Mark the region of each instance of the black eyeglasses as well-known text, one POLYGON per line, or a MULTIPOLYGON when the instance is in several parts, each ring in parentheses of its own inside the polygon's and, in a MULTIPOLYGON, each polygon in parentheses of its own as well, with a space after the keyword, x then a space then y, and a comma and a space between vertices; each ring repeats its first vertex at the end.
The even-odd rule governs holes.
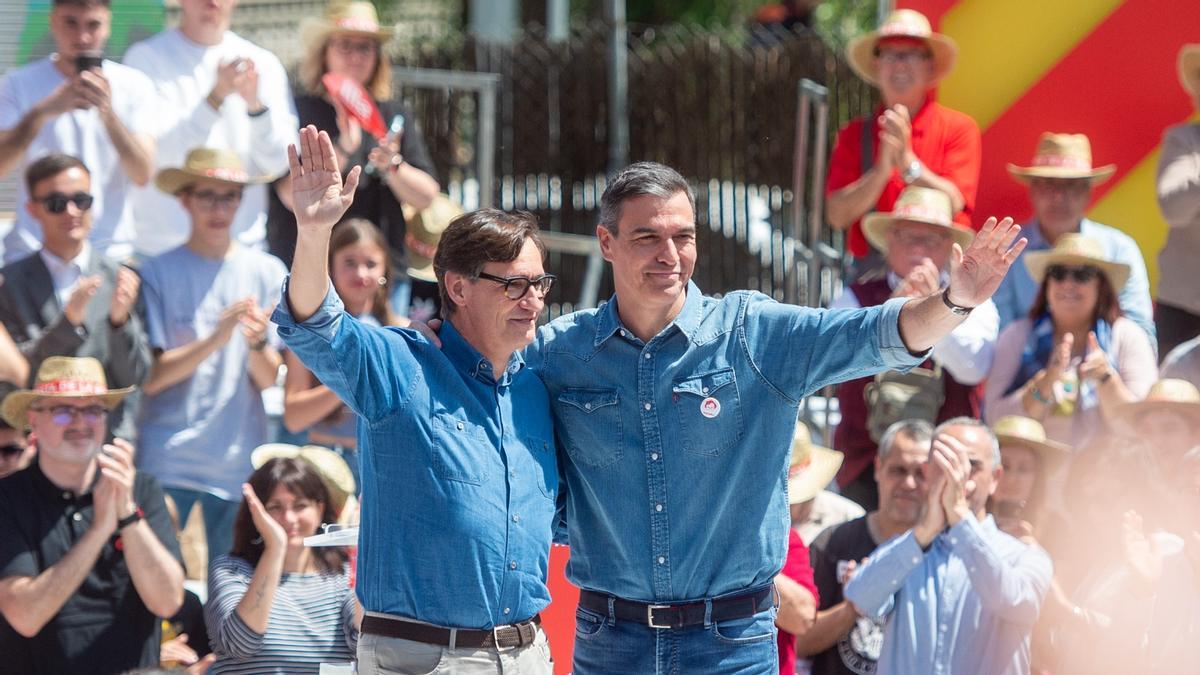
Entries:
POLYGON ((1076 266, 1054 265, 1047 269, 1047 276, 1057 282, 1065 281, 1069 277, 1074 281, 1078 283, 1087 283, 1098 277, 1100 272, 1098 268, 1090 266, 1076 266))
POLYGON ((76 416, 81 417, 85 423, 95 423, 109 412, 104 406, 96 405, 81 407, 66 405, 30 408, 30 409, 39 412, 49 412, 52 420, 56 425, 65 426, 71 422, 76 416))
POLYGON ((0 457, 9 458, 21 453, 25 448, 24 446, 13 443, 0 446, 0 457))
POLYGON ((74 203, 79 210, 84 211, 89 210, 94 201, 93 195, 85 192, 77 192, 71 195, 63 194, 65 193, 54 192, 44 197, 34 200, 43 205, 50 213, 59 214, 65 212, 69 203, 74 203))
POLYGON ((504 285, 504 296, 511 300, 520 300, 526 295, 531 287, 536 287, 543 297, 548 293, 557 277, 550 274, 544 274, 535 278, 519 277, 502 277, 481 272, 476 276, 504 285))
POLYGON ((193 191, 189 193, 192 199, 207 210, 214 210, 218 208, 222 208, 227 209, 231 208, 236 209, 243 197, 243 193, 238 191, 219 193, 206 190, 200 191, 193 191))

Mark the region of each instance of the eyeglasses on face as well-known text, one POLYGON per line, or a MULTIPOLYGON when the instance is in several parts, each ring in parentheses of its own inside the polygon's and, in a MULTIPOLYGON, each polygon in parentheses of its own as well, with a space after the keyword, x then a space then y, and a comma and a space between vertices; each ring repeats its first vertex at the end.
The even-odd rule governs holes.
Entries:
POLYGON ((19 454, 25 450, 25 446, 14 443, 4 445, 0 446, 0 458, 4 458, 7 459, 19 454))
POLYGON ((235 191, 219 193, 207 190, 189 192, 192 199, 203 208, 210 210, 214 210, 218 208, 236 208, 242 198, 242 191, 235 191))
POLYGON ((917 49, 907 50, 898 50, 886 49, 876 51, 876 57, 884 63, 891 64, 900 64, 905 63, 914 65, 925 61, 930 58, 930 54, 926 51, 917 49))
POLYGON ((335 39, 329 43, 335 50, 344 56, 356 55, 365 57, 374 56, 378 48, 378 43, 372 40, 363 40, 335 39))
POLYGON ((480 278, 495 282, 504 285, 504 296, 511 300, 520 300, 526 295, 531 287, 536 287, 539 293, 544 297, 550 290, 557 277, 550 274, 544 274, 534 278, 516 276, 512 277, 502 277, 481 272, 476 275, 480 278))
POLYGON ((96 405, 81 407, 66 405, 58 405, 54 406, 33 407, 29 409, 39 412, 48 412, 56 425, 64 426, 70 423, 74 418, 79 417, 86 423, 95 423, 107 415, 108 411, 104 406, 96 405))
POLYGON ((927 249, 935 249, 945 245, 949 237, 946 233, 916 232, 897 227, 892 229, 893 236, 896 242, 902 246, 907 247, 919 247, 927 249))
POLYGON ((1098 277, 1101 272, 1098 268, 1090 266, 1076 266, 1054 265, 1047 268, 1047 276, 1051 279, 1057 282, 1062 282, 1069 278, 1078 283, 1087 283, 1098 277))
POLYGON ((60 214, 66 211, 69 203, 73 203, 81 211, 85 211, 89 210, 94 201, 93 195, 82 191, 69 195, 63 193, 55 192, 43 197, 35 199, 34 201, 43 205, 46 210, 54 214, 60 214))

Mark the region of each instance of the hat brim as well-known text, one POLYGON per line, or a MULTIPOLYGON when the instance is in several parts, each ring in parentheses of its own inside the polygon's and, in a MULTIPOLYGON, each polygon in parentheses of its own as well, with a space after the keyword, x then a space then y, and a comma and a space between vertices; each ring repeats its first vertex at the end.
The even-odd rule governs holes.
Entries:
POLYGON ((1071 447, 1053 440, 1039 441, 1009 434, 997 433, 996 437, 1001 447, 1010 446, 1023 447, 1031 450, 1038 455, 1044 468, 1052 470, 1061 465, 1071 455, 1071 447))
POLYGON ((410 264, 406 271, 409 277, 427 282, 436 283, 437 279, 432 260, 419 256, 410 251, 408 252, 410 264))
POLYGON ((353 473, 344 458, 326 447, 315 445, 298 446, 282 443, 272 443, 259 446, 251 452, 251 464, 256 470, 274 458, 289 458, 301 460, 313 467, 322 478, 329 490, 335 512, 340 513, 349 497, 355 493, 356 485, 353 473))
POLYGON ((114 408, 130 393, 137 388, 133 386, 111 390, 103 394, 86 395, 61 393, 41 393, 30 390, 17 390, 8 394, 0 405, 0 415, 13 429, 24 429, 28 426, 27 413, 30 406, 35 400, 44 399, 62 399, 99 398, 104 406, 110 411, 114 408))
POLYGON ((847 59, 851 68, 861 79, 875 86, 879 84, 875 61, 875 48, 880 38, 909 38, 924 41, 932 53, 934 69, 933 81, 930 86, 935 86, 952 70, 957 58, 957 45, 953 39, 943 34, 933 33, 928 36, 890 34, 882 37, 877 30, 851 40, 847 48, 847 59))
POLYGON ((806 502, 814 498, 833 481, 844 460, 844 454, 828 448, 810 445, 812 451, 810 464, 801 474, 788 480, 788 493, 789 505, 806 502))
POLYGON ((910 216, 899 218, 885 212, 875 212, 863 217, 862 226, 865 237, 871 245, 881 252, 886 253, 888 249, 887 238, 888 231, 898 222, 922 223, 936 226, 947 230, 951 236, 964 250, 969 247, 974 238, 975 232, 956 224, 948 226, 941 222, 914 216, 910 216))
POLYGON ((245 181, 238 181, 215 177, 184 168, 167 168, 158 172, 154 179, 156 187, 167 194, 175 195, 185 187, 200 180, 206 180, 226 185, 243 187, 250 185, 266 183, 273 179, 269 176, 248 176, 245 181))
POLYGON ((1031 179, 1036 178, 1067 179, 1089 179, 1092 185, 1103 183, 1113 176, 1117 168, 1115 164, 1109 164, 1086 171, 1074 168, 1045 166, 1041 167, 1023 167, 1010 163, 1006 167, 1011 177, 1018 182, 1028 185, 1031 179))
POLYGON ((1181 86, 1185 91, 1194 96, 1200 93, 1200 44, 1188 44, 1181 49, 1178 60, 1179 78, 1181 86))
POLYGON ((1024 263, 1032 278, 1040 285, 1043 281, 1049 267, 1056 264, 1074 266, 1092 266, 1101 270, 1109 279, 1115 292, 1119 293, 1127 281, 1131 270, 1128 265, 1121 264, 1077 254, 1056 252, 1051 250, 1029 252, 1024 255, 1024 263))
POLYGON ((380 26, 377 30, 371 31, 340 28, 322 18, 308 17, 300 23, 300 33, 301 41, 307 51, 321 47, 325 41, 334 35, 346 35, 373 38, 382 44, 388 41, 394 36, 394 29, 386 26, 380 26))
POLYGON ((1117 407, 1109 418, 1109 424, 1116 432, 1129 436, 1136 436, 1135 423, 1138 416, 1153 410, 1166 410, 1189 419, 1194 428, 1200 429, 1200 403, 1176 401, 1163 401, 1145 400, 1125 404, 1117 407))

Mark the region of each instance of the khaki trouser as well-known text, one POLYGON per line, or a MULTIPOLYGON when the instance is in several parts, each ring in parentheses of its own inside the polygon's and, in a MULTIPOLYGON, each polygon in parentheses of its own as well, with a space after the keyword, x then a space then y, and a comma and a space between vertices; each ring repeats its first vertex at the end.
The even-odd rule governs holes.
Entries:
POLYGON ((522 647, 496 649, 454 648, 371 634, 360 634, 357 651, 357 671, 359 675, 423 675, 433 673, 444 673, 458 675, 550 675, 554 670, 547 638, 543 630, 539 627, 533 644, 522 647))

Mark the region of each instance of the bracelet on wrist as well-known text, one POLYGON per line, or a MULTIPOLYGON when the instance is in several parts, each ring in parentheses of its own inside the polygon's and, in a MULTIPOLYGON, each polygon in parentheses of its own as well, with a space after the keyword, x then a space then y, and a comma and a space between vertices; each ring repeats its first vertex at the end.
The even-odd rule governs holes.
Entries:
POLYGON ((950 286, 947 286, 945 290, 942 292, 941 297, 944 304, 951 312, 959 316, 967 316, 975 307, 967 307, 959 305, 950 300, 949 294, 950 286))
POLYGON ((264 115, 268 112, 269 108, 263 104, 258 110, 252 111, 248 110, 247 115, 251 118, 256 118, 260 117, 264 115))
POLYGON ((135 506, 133 513, 125 517, 118 520, 116 529, 119 531, 145 518, 144 512, 140 506, 135 506))
POLYGON ((250 347, 251 351, 260 352, 267 346, 267 340, 265 337, 251 344, 250 347))
POLYGON ((213 93, 211 92, 206 96, 205 101, 215 110, 219 110, 223 103, 223 99, 218 97, 213 93))
POLYGON ((1045 397, 1037 386, 1032 386, 1029 390, 1031 398, 1036 402, 1046 405, 1053 403, 1052 397, 1045 397))

